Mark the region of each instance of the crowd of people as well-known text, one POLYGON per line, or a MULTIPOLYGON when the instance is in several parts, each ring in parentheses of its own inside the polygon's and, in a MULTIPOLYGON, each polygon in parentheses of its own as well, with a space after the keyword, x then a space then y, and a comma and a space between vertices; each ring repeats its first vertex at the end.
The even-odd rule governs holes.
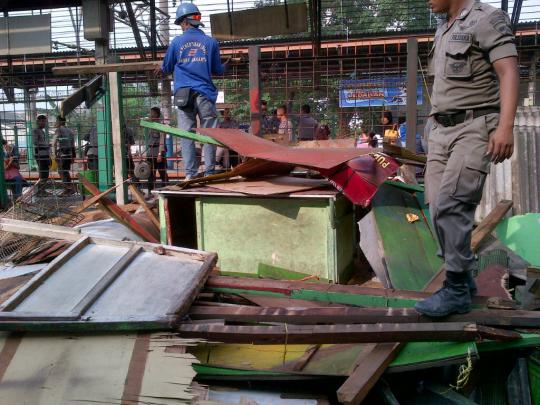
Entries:
MULTIPOLYGON (((219 112, 216 105, 217 91, 212 79, 212 75, 222 75, 226 70, 230 61, 221 62, 218 42, 200 29, 202 25, 198 8, 192 3, 181 3, 177 9, 175 23, 181 27, 183 34, 174 38, 166 52, 162 65, 156 70, 156 74, 173 75, 174 83, 174 103, 177 108, 177 126, 185 131, 193 131, 197 125, 213 128, 236 129, 241 127, 228 107, 219 112)), ((32 136, 34 155, 38 167, 39 177, 37 192, 41 195, 46 194, 45 185, 50 175, 51 168, 55 165, 64 187, 63 195, 71 195, 77 191, 71 181, 71 170, 77 151, 74 131, 67 127, 65 118, 58 115, 53 140, 49 143, 48 118, 45 114, 38 114, 32 136)), ((270 113, 268 100, 261 100, 261 136, 289 144, 298 142, 324 140, 330 139, 330 129, 328 125, 317 121, 313 116, 311 106, 305 102, 297 109, 293 109, 292 102, 278 106, 270 113)), ((137 184, 142 160, 146 165, 148 194, 155 188, 158 173, 162 186, 170 182, 167 170, 167 143, 165 134, 152 129, 147 133, 145 149, 138 151, 137 166, 134 159, 133 150, 136 145, 134 131, 122 121, 121 127, 125 145, 125 166, 127 176, 137 184)), ((212 174, 230 168, 230 157, 228 149, 205 143, 201 148, 191 139, 182 138, 180 142, 185 181, 198 176, 212 174), (204 169, 200 171, 201 159, 204 163, 204 169)), ((394 144, 404 144, 404 122, 394 123, 391 112, 385 111, 382 116, 380 134, 363 131, 357 140, 357 147, 381 147, 381 140, 394 144)), ((98 130, 94 125, 85 136, 83 167, 96 174, 100 170, 98 130)), ((14 196, 20 195, 22 180, 11 149, 5 145, 6 162, 5 171, 7 180, 14 183, 14 196)), ((149 121, 162 122, 160 107, 152 107, 149 112, 149 121)))

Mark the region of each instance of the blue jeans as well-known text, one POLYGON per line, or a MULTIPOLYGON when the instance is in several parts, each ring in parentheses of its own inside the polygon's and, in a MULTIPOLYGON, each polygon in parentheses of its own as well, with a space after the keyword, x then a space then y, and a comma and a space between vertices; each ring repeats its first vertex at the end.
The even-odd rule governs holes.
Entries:
MULTIPOLYGON (((196 125, 196 118, 198 115, 202 128, 216 128, 218 123, 217 112, 215 104, 202 95, 197 95, 193 108, 178 109, 178 128, 193 132, 196 125)), ((181 140, 182 156, 186 177, 189 178, 197 176, 199 163, 196 153, 195 141, 183 138, 181 140)), ((203 149, 205 168, 205 175, 209 175, 214 172, 216 151, 216 145, 204 144, 203 149)))
POLYGON ((13 184, 13 198, 16 199, 21 196, 24 183, 24 179, 20 174, 7 181, 8 184, 13 184))

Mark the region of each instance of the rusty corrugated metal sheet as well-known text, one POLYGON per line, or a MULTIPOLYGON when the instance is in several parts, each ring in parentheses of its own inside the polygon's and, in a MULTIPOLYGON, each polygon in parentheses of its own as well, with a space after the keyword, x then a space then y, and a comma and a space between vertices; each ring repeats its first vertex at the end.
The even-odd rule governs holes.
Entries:
POLYGON ((331 169, 352 159, 369 153, 380 152, 378 149, 365 149, 345 148, 341 149, 331 148, 317 148, 309 149, 289 147, 254 136, 237 129, 197 128, 197 132, 211 137, 242 155, 276 162, 289 163, 310 168, 319 169, 331 169))
POLYGON ((498 201, 505 199, 514 201, 513 214, 523 214, 531 212, 540 212, 540 111, 540 107, 520 107, 516 116, 514 133, 515 137, 515 151, 511 160, 498 165, 492 165, 491 172, 486 180, 483 198, 476 212, 476 220, 480 221, 494 208, 498 201))

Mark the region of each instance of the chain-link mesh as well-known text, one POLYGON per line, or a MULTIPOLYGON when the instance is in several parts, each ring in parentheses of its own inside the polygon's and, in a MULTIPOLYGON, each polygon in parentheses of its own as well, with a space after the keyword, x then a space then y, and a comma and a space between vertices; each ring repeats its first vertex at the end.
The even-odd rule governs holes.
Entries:
MULTIPOLYGON (((77 193, 71 193, 67 195, 65 186, 61 183, 50 181, 34 186, 20 197, 9 210, 2 214, 2 218, 6 218, 41 223, 67 226, 72 227, 79 223, 84 217, 72 210, 81 200, 81 196, 77 193)), ((0 231, 0 262, 17 264, 32 256, 44 251, 50 247, 51 242, 44 238, 18 234, 0 231)))

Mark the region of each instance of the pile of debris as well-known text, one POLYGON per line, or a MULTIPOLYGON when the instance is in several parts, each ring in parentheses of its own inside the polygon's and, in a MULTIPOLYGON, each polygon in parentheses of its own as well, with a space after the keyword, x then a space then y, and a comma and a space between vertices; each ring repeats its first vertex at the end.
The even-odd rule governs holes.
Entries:
POLYGON ((332 283, 313 274, 306 274, 261 263, 251 274, 225 276, 217 262, 219 254, 158 244, 163 235, 171 234, 171 222, 157 215, 155 206, 147 202, 133 185, 128 188, 136 204, 121 207, 108 197, 115 187, 102 192, 83 178, 79 179, 91 196, 85 200, 44 212, 37 197, 14 209, 0 220, 1 247, 11 266, 0 272, 0 402, 44 404, 70 402, 181 404, 356 404, 363 403, 412 404, 540 404, 540 320, 540 264, 535 242, 540 234, 538 214, 505 218, 513 204, 504 200, 475 228, 471 244, 479 258, 476 276, 478 290, 471 313, 433 320, 415 312, 414 304, 442 286, 444 273, 420 185, 385 180, 398 164, 390 155, 353 152, 331 153, 321 161, 312 149, 296 152, 277 146, 269 151, 255 140, 247 146, 237 134, 221 134, 210 131, 206 134, 234 144, 251 158, 228 173, 189 181, 173 188, 179 192, 195 182, 227 193, 278 197, 292 191, 312 193, 320 187, 328 187, 328 181, 362 209, 354 212, 360 236, 359 257, 348 285, 332 283), (285 176, 296 165, 315 169, 327 179, 301 179, 285 176), (233 175, 248 178, 241 183, 229 180, 233 175), (275 177, 260 177, 271 172, 275 177))

